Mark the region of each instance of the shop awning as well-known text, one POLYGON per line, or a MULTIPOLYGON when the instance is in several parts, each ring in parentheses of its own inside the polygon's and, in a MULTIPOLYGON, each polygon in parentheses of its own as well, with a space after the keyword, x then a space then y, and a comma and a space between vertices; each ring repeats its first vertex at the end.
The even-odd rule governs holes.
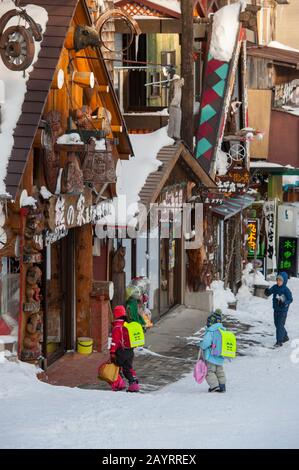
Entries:
POLYGON ((216 216, 220 218, 225 220, 236 215, 244 209, 251 206, 255 202, 255 198, 245 195, 238 195, 240 196, 231 197, 224 200, 223 204, 212 207, 211 212, 216 216))

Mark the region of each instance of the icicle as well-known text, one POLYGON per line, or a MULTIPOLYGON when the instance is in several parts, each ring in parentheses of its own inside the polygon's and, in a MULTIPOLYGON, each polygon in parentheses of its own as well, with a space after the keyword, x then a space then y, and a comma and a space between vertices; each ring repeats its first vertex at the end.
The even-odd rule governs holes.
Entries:
POLYGON ((137 62, 138 58, 139 42, 139 35, 136 35, 135 38, 135 59, 137 62))

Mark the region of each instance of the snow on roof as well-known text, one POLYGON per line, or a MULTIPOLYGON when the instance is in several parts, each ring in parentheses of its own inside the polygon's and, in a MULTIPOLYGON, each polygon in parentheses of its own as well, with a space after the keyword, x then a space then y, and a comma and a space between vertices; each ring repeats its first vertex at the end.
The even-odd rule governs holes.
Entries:
POLYGON ((159 6, 173 11, 177 13, 181 13, 181 4, 180 0, 149 0, 150 2, 159 6))
POLYGON ((292 114, 296 116, 299 116, 299 109, 298 107, 294 107, 285 105, 281 107, 283 108, 282 109, 288 113, 292 114))
POLYGON ((136 212, 138 208, 139 194, 143 187, 147 178, 151 173, 156 171, 162 163, 156 157, 162 147, 173 144, 174 140, 167 135, 167 126, 152 133, 144 134, 131 134, 130 138, 135 156, 127 160, 118 161, 118 169, 117 192, 118 196, 126 196, 127 214, 128 217, 133 216, 136 212))
POLYGON ((286 45, 277 41, 272 41, 268 43, 267 47, 276 48, 299 53, 299 49, 293 48, 286 45))
POLYGON ((251 161, 250 164, 250 168, 270 168, 277 167, 284 168, 284 166, 280 164, 274 163, 273 163, 266 161, 261 160, 259 161, 251 161))
MULTIPOLYGON (((30 72, 33 70, 33 66, 26 70, 24 79, 23 72, 16 72, 9 70, 5 66, 0 58, 0 81, 4 87, 4 102, 1 107, 2 122, 0 132, 0 146, 1 150, 0 167, 0 195, 6 194, 5 180, 7 171, 7 167, 14 141, 13 137, 13 133, 20 116, 25 95, 27 90, 26 83, 28 81, 30 72)), ((46 24, 48 20, 48 15, 46 10, 40 6, 28 4, 26 7, 27 12, 42 28, 43 33, 46 28, 46 24)), ((15 8, 15 3, 11 0, 3 0, 0 4, 0 18, 8 11, 15 8)), ((35 55, 33 64, 36 62, 41 45, 41 43, 35 42, 35 55)), ((14 17, 8 24, 10 26, 19 24, 19 17, 14 17)))
POLYGON ((216 12, 213 17, 213 23, 210 50, 211 55, 216 59, 221 61, 228 62, 231 60, 235 46, 239 25, 239 18, 240 12, 243 7, 243 1, 241 1, 236 3, 225 6, 216 12))
POLYGON ((157 170, 162 163, 156 158, 162 147, 174 144, 174 140, 168 137, 167 132, 167 126, 152 133, 144 134, 130 134, 130 138, 134 153, 134 157, 132 157, 128 160, 118 160, 116 171, 117 178, 117 182, 116 186, 117 196, 113 201, 114 210, 112 215, 106 216, 99 225, 108 224, 106 225, 124 227, 128 226, 135 227, 137 222, 136 215, 139 210, 138 203, 140 200, 139 194, 143 187, 149 175, 157 170))
MULTIPOLYGON (((181 0, 147 0, 151 3, 163 8, 165 8, 169 10, 171 10, 177 13, 181 13, 181 0)), ((114 0, 114 3, 119 3, 119 0, 114 0)))

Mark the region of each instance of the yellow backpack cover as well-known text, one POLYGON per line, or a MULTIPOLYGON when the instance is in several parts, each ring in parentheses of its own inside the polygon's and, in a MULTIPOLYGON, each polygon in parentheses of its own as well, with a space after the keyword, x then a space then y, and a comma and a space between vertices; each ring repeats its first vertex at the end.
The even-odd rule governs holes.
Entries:
POLYGON ((140 323, 136 322, 131 322, 129 323, 125 322, 123 326, 127 328, 129 334, 130 344, 132 348, 143 346, 145 344, 144 333, 143 329, 140 323))
POLYGON ((237 347, 236 342, 236 337, 233 332, 225 330, 220 330, 222 341, 221 356, 226 357, 234 358, 236 355, 236 351, 237 347))

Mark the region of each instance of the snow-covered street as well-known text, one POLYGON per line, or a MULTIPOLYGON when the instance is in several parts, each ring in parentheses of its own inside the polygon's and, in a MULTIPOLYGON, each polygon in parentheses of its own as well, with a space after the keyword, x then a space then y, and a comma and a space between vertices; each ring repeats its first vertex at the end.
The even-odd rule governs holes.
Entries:
POLYGON ((208 384, 196 385, 191 372, 181 380, 153 393, 140 395, 94 390, 85 390, 51 386, 36 380, 34 367, 22 363, 16 364, 6 360, 0 364, 0 395, 1 399, 0 418, 2 428, 0 448, 203 448, 299 448, 299 410, 298 406, 299 386, 299 279, 293 278, 288 282, 294 296, 294 301, 290 308, 287 327, 291 341, 279 349, 271 349, 275 341, 271 301, 255 297, 241 296, 237 311, 228 311, 228 317, 236 317, 253 328, 243 334, 242 340, 248 339, 251 345, 246 348, 242 347, 242 355, 226 365, 227 379, 227 394, 207 394, 208 384), (34 402, 34 415, 31 409, 34 402))

